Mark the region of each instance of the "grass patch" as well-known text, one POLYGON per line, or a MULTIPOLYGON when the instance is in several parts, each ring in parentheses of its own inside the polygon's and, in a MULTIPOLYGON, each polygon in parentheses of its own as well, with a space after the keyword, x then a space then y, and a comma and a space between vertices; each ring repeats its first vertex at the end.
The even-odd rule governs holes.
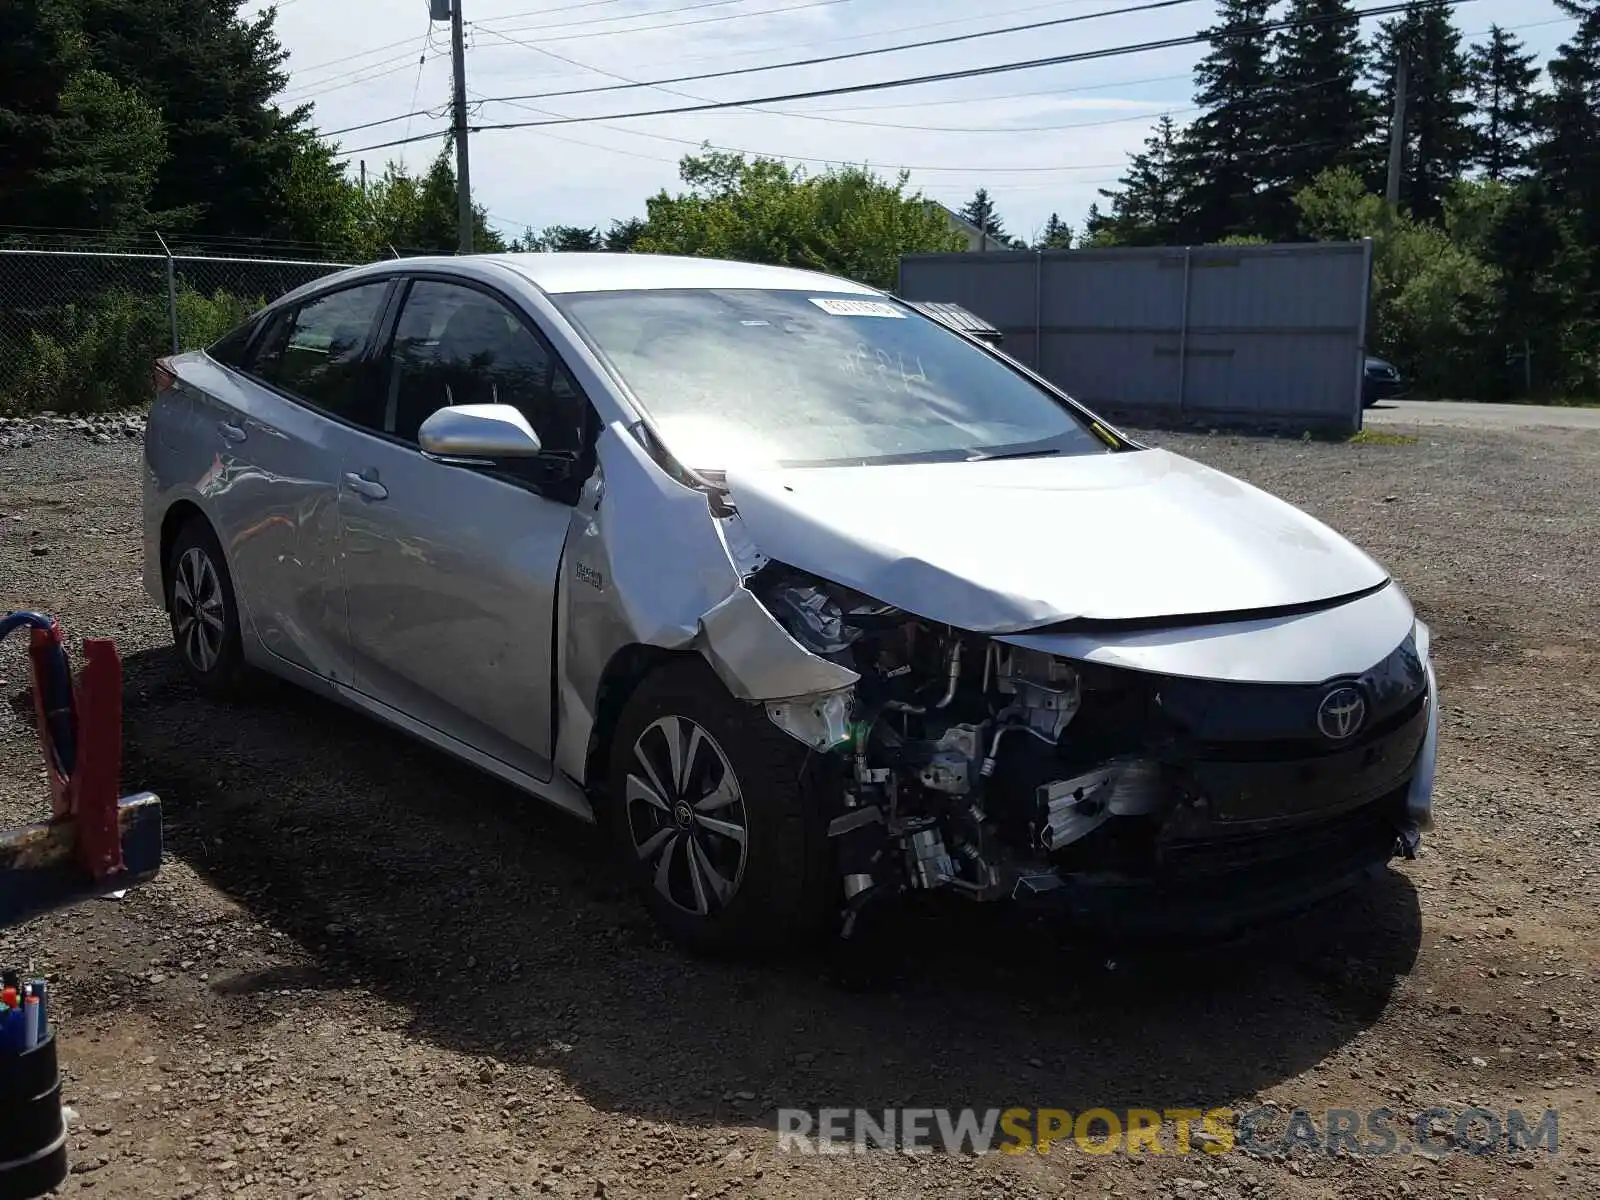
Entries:
POLYGON ((1348 444, 1357 445, 1412 445, 1418 442, 1418 437, 1369 428, 1365 428, 1346 439, 1348 444))

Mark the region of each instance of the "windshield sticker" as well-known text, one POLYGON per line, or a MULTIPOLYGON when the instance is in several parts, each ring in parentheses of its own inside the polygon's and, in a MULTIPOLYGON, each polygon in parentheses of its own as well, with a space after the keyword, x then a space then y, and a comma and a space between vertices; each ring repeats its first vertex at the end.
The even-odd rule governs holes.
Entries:
POLYGON ((838 316, 883 317, 905 319, 905 314, 894 305, 882 301, 813 297, 810 302, 828 314, 838 316))

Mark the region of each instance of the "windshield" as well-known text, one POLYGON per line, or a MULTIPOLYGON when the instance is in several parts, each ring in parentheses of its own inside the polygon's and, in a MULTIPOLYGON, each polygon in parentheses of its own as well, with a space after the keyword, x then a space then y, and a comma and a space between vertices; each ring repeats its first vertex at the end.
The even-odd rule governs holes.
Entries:
POLYGON ((652 290, 576 293, 551 297, 632 392, 673 454, 691 469, 715 471, 750 462, 797 466, 956 460, 1019 454, 1092 454, 1110 449, 1052 395, 941 325, 897 303, 869 296, 762 290, 652 290))

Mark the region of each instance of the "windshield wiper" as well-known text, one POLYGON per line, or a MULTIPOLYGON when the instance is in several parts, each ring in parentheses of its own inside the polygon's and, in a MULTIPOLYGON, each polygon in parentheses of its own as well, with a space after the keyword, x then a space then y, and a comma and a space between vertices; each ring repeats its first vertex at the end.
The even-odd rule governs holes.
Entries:
POLYGON ((968 456, 964 461, 971 462, 1056 456, 1061 452, 1055 448, 1037 448, 995 452, 991 453, 981 452, 968 456))

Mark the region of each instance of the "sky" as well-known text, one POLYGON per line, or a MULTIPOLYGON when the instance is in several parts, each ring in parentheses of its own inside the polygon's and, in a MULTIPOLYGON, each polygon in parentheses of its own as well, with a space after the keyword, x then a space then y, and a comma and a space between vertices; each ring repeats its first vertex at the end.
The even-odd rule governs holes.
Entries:
MULTIPOLYGON (((643 215, 646 198, 663 188, 678 190, 677 162, 702 143, 782 157, 818 172, 835 163, 867 164, 888 175, 907 167, 911 187, 956 209, 981 185, 989 190, 1008 233, 1031 238, 1054 211, 1075 227, 1165 112, 1181 123, 1192 117, 1192 69, 1206 47, 1189 46, 894 89, 697 113, 619 118, 618 114, 716 101, 744 100, 1057 56, 1186 36, 1205 28, 1214 15, 1209 0, 1168 0, 1149 11, 1092 16, 1150 4, 1153 0, 995 0, 977 5, 946 0, 462 0, 467 24, 466 76, 474 124, 604 117, 613 118, 472 135, 471 170, 474 198, 508 236, 554 224, 607 227, 612 219, 643 215), (559 93, 848 53, 1070 17, 1073 23, 810 66, 657 87, 550 96, 559 93)), ((290 55, 284 104, 312 103, 316 128, 329 133, 415 111, 415 117, 334 135, 353 167, 361 159, 375 175, 391 158, 421 169, 439 151, 441 137, 385 148, 376 144, 441 131, 448 125, 451 78, 449 23, 431 23, 423 0, 278 0, 277 30, 290 55)), ((1548 0, 1468 0, 1456 9, 1457 26, 1474 41, 1493 23, 1511 29, 1545 61, 1576 26, 1548 0)))

